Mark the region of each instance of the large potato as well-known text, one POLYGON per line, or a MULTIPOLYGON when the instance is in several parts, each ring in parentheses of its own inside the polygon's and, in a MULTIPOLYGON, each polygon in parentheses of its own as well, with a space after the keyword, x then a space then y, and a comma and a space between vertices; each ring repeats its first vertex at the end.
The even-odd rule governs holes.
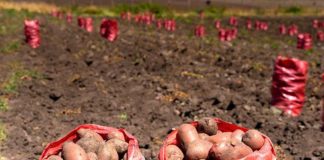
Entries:
POLYGON ((196 129, 193 125, 189 124, 183 124, 179 127, 178 131, 178 135, 181 141, 183 146, 184 146, 184 149, 187 149, 189 144, 194 141, 198 139, 199 139, 199 137, 198 133, 196 129))
POLYGON ((118 160, 119 158, 118 154, 116 150, 112 144, 110 143, 106 143, 102 144, 99 148, 98 153, 98 160, 118 160))
POLYGON ((218 125, 217 124, 213 118, 204 118, 200 120, 199 119, 197 128, 198 132, 203 133, 205 133, 211 136, 211 135, 215 135, 216 134, 218 129, 218 125))
POLYGON ((100 135, 93 131, 88 129, 82 129, 84 128, 80 129, 77 131, 77 135, 78 134, 80 138, 92 138, 97 140, 98 141, 103 141, 103 139, 100 135))
POLYGON ((243 143, 247 144, 246 145, 250 147, 254 150, 258 150, 264 145, 265 141, 265 140, 260 132, 256 130, 249 130, 243 135, 242 139, 243 143))
POLYGON ((213 145, 211 142, 205 140, 197 139, 189 144, 187 149, 186 152, 186 157, 190 160, 194 160, 207 159, 210 150, 213 145))
POLYGON ((184 159, 184 155, 182 151, 181 152, 180 148, 175 145, 168 145, 166 148, 167 160, 182 160, 184 159))
POLYGON ((90 153, 87 153, 88 159, 91 160, 98 160, 98 158, 96 154, 92 152, 88 152, 90 153))
POLYGON ((87 154, 86 153, 83 148, 82 148, 78 145, 72 142, 67 142, 63 144, 63 150, 62 148, 63 156, 64 160, 88 160, 87 154))
POLYGON ((125 153, 128 149, 128 143, 119 139, 115 138, 109 140, 106 142, 112 144, 118 153, 121 154, 125 153))
POLYGON ((110 132, 107 136, 108 141, 110 139, 116 138, 121 140, 124 141, 125 141, 125 138, 123 133, 119 131, 114 131, 110 132))
POLYGON ((83 148, 87 153, 90 152, 92 152, 97 153, 98 151, 99 146, 103 143, 105 142, 103 141, 99 141, 94 138, 93 138, 86 137, 82 138, 75 143, 77 144, 83 148))

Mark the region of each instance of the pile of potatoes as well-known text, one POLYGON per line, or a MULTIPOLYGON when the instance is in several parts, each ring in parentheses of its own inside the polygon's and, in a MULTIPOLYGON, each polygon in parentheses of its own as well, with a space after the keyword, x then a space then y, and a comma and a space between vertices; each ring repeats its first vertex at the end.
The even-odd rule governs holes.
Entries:
POLYGON ((65 142, 63 145, 62 150, 58 155, 52 155, 45 160, 118 160, 122 159, 126 160, 127 158, 128 143, 125 140, 124 134, 118 131, 114 131, 108 134, 107 137, 103 137, 95 132, 91 130, 87 129, 80 129, 76 132, 79 138, 75 143, 72 141, 65 142))
POLYGON ((258 150, 265 144, 265 140, 260 132, 256 130, 248 130, 246 133, 238 129, 233 132, 223 132, 219 130, 216 122, 211 118, 205 118, 198 121, 197 128, 190 124, 183 124, 178 128, 178 132, 177 137, 180 142, 180 146, 174 145, 168 145, 166 148, 167 160, 183 160, 181 159, 196 160, 208 159, 219 160, 236 160, 244 157, 250 154, 254 151, 258 150))

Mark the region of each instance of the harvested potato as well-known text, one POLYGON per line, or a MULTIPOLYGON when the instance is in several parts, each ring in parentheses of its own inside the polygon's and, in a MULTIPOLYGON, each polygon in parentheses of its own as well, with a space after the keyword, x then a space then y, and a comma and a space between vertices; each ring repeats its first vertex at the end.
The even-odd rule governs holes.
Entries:
POLYGON ((98 158, 96 154, 97 153, 90 152, 88 154, 87 152, 88 159, 91 160, 98 160, 98 158))
POLYGON ((204 140, 208 140, 209 137, 210 136, 204 133, 199 133, 199 138, 204 140))
POLYGON ((211 135, 215 135, 217 132, 218 128, 217 124, 214 119, 210 118, 204 118, 198 121, 197 131, 201 133, 205 133, 211 136, 211 135))
POLYGON ((184 159, 184 155, 180 148, 178 146, 174 145, 168 145, 166 148, 166 150, 167 160, 182 160, 184 159))
POLYGON ((218 132, 217 134, 209 137, 208 140, 209 141, 215 144, 216 142, 216 144, 221 142, 226 141, 230 142, 231 140, 232 132, 218 132))
POLYGON ((248 155, 252 153, 253 152, 251 148, 243 143, 242 142, 235 145, 233 150, 230 152, 232 152, 231 156, 232 154, 233 159, 239 159, 243 158, 248 155))
POLYGON ((63 160, 60 156, 56 155, 52 155, 45 160, 63 160))
POLYGON ((239 144, 237 143, 242 143, 242 138, 244 134, 245 133, 241 130, 238 129, 236 130, 233 132, 232 131, 231 140, 231 144, 234 145, 239 144))
POLYGON ((93 138, 97 140, 98 141, 103 141, 103 139, 100 135, 93 131, 88 129, 82 129, 84 128, 80 129, 77 131, 77 135, 78 134, 80 138, 93 138))
POLYGON ((256 130, 249 130, 243 135, 242 140, 242 142, 246 144, 248 146, 252 148, 252 150, 258 150, 264 145, 265 141, 265 140, 260 132, 256 130))
POLYGON ((98 151, 99 146, 102 145, 100 144, 105 142, 103 141, 99 141, 94 138, 93 138, 86 137, 82 138, 75 143, 79 145, 88 153, 88 152, 92 152, 97 153, 98 151))
POLYGON ((206 159, 208 156, 210 150, 213 145, 211 142, 205 140, 197 139, 195 141, 191 142, 188 146, 187 150, 186 151, 186 157, 190 160, 195 160, 206 159))
POLYGON ((189 124, 183 124, 179 127, 178 132, 178 136, 180 137, 182 144, 184 147, 184 149, 187 149, 189 144, 194 141, 198 139, 199 139, 199 137, 198 133, 196 129, 193 125, 189 124))
POLYGON ((83 148, 82 148, 78 145, 72 142, 67 142, 63 144, 63 150, 62 148, 63 156, 64 160, 87 160, 88 158, 86 153, 83 148))
POLYGON ((234 148, 230 143, 229 141, 222 141, 224 142, 216 143, 212 146, 212 147, 210 151, 210 153, 209 155, 211 159, 222 160, 235 160, 237 159, 232 159, 232 152, 230 152, 234 150, 234 148))
POLYGON ((99 148, 98 153, 98 160, 118 160, 119 158, 118 154, 116 150, 112 144, 110 143, 106 143, 102 144, 99 148))
POLYGON ((128 149, 128 143, 119 139, 115 138, 108 140, 107 143, 111 143, 119 154, 121 154, 125 153, 128 149))
POLYGON ((118 131, 114 131, 110 132, 107 136, 108 140, 111 139, 115 138, 119 139, 123 141, 125 141, 125 138, 123 133, 118 131))

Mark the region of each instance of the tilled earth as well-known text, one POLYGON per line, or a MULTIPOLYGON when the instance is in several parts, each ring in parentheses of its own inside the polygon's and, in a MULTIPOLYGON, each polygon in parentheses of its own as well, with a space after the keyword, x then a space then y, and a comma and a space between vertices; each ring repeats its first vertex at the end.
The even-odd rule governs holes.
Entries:
MULTIPOLYGON (((59 138, 78 125, 88 123, 125 128, 138 138, 143 153, 147 159, 155 159, 163 140, 171 129, 178 126, 182 123, 198 119, 206 116, 215 117, 247 127, 258 129, 270 137, 278 150, 278 159, 315 160, 324 160, 324 132, 320 132, 320 74, 324 71, 323 44, 315 41, 313 52, 300 51, 295 49, 295 37, 281 36, 277 34, 277 28, 280 22, 288 24, 295 22, 300 26, 302 31, 314 32, 310 27, 311 18, 295 19, 269 19, 271 30, 266 32, 256 31, 248 31, 243 28, 239 28, 239 38, 231 42, 221 42, 217 40, 217 32, 213 29, 212 20, 206 20, 208 38, 200 39, 193 36, 193 23, 178 21, 178 30, 173 33, 151 27, 120 21, 120 36, 116 42, 110 43, 99 36, 97 27, 93 33, 87 33, 77 27, 75 23, 71 24, 45 16, 39 16, 41 23, 41 31, 42 45, 37 49, 32 49, 24 43, 16 54, 6 55, 1 58, 2 62, 14 59, 23 63, 26 69, 33 69, 42 74, 42 78, 34 79, 26 78, 15 95, 10 97, 10 109, 5 112, 0 112, 1 121, 5 124, 8 135, 7 140, 1 144, 0 151, 3 156, 11 160, 26 159, 37 159, 41 153, 46 144, 59 138), (272 77, 273 61, 279 54, 300 58, 309 62, 309 79, 307 83, 307 98, 302 115, 296 118, 291 118, 284 116, 270 105, 271 96, 270 91, 272 77)), ((95 27, 99 25, 100 19, 97 17, 95 27)))

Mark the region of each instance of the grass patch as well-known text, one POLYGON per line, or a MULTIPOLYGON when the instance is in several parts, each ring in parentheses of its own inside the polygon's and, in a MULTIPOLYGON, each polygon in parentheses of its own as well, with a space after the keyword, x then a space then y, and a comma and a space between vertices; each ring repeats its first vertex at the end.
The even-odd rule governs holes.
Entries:
POLYGON ((4 47, 0 48, 0 53, 7 53, 5 54, 11 53, 18 50, 20 46, 20 42, 16 40, 11 42, 10 42, 4 45, 4 47))
POLYGON ((223 17, 226 10, 226 8, 224 7, 207 7, 205 10, 204 8, 204 12, 207 17, 218 18, 219 18, 223 17))
POLYGON ((0 97, 0 111, 7 111, 9 108, 8 101, 9 100, 3 97, 0 97))
POLYGON ((285 9, 285 13, 296 15, 298 15, 302 13, 303 11, 304 10, 300 7, 296 6, 292 6, 290 7, 289 7, 285 9))
POLYGON ((6 140, 7 136, 6 132, 5 131, 5 127, 1 122, 0 124, 0 142, 1 142, 5 140, 6 140))
POLYGON ((4 92, 8 94, 12 93, 16 93, 18 87, 21 83, 23 79, 33 78, 37 79, 42 77, 43 76, 39 73, 35 71, 29 70, 20 70, 13 72, 9 77, 3 84, 2 87, 1 87, 4 92))

